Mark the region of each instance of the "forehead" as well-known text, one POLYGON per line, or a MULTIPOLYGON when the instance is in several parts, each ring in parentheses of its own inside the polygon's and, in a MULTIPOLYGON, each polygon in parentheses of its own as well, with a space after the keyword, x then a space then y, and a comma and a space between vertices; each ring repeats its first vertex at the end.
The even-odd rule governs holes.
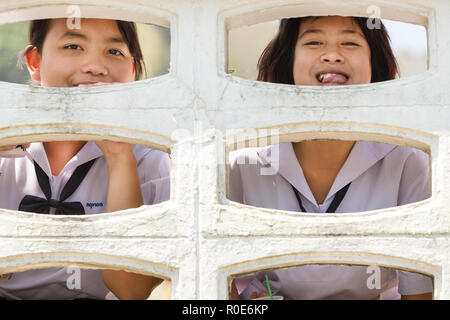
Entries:
POLYGON ((79 23, 80 28, 73 28, 73 20, 66 18, 58 18, 51 20, 48 30, 47 35, 51 34, 55 36, 62 35, 68 31, 72 31, 80 33, 89 33, 93 35, 101 35, 107 37, 111 36, 118 37, 122 37, 121 33, 118 27, 116 20, 99 19, 85 18, 81 18, 79 23))
POLYGON ((305 31, 311 29, 325 31, 334 31, 338 33, 347 30, 351 30, 356 32, 357 34, 362 35, 362 32, 359 26, 353 18, 351 17, 329 16, 324 17, 312 17, 302 20, 299 28, 300 34, 305 31))

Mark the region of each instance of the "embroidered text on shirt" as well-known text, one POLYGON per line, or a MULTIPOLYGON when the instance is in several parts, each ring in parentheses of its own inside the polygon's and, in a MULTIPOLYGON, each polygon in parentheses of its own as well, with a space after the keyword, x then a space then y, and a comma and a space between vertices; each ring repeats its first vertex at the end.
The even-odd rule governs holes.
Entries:
POLYGON ((92 203, 88 202, 87 204, 86 202, 86 206, 90 208, 97 207, 103 207, 103 203, 101 202, 96 203, 92 203))

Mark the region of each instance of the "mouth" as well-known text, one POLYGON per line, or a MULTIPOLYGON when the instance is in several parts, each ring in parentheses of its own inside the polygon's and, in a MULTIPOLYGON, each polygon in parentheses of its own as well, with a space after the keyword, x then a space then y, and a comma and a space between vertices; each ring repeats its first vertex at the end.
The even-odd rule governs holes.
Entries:
POLYGON ((339 85, 344 85, 348 82, 349 78, 350 77, 346 74, 341 72, 329 71, 321 71, 323 72, 319 72, 316 76, 317 81, 321 84, 320 85, 326 86, 339 85))
POLYGON ((74 87, 79 87, 96 86, 102 85, 105 83, 103 82, 97 81, 99 82, 91 81, 84 81, 86 82, 81 82, 73 84, 74 87))

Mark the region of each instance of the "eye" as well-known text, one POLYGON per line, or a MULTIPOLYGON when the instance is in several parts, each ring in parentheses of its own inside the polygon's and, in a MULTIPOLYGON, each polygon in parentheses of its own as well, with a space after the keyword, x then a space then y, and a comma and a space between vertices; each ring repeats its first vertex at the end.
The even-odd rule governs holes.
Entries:
POLYGON ((124 55, 120 50, 116 49, 109 49, 108 52, 109 53, 116 56, 124 56, 124 55))
POLYGON ((304 44, 310 46, 315 46, 323 44, 319 41, 310 41, 304 44))
POLYGON ((341 43, 345 46, 359 46, 358 44, 354 42, 349 41, 347 42, 341 43))
POLYGON ((65 46, 64 45, 64 49, 77 50, 82 49, 79 45, 75 44, 70 44, 65 46))

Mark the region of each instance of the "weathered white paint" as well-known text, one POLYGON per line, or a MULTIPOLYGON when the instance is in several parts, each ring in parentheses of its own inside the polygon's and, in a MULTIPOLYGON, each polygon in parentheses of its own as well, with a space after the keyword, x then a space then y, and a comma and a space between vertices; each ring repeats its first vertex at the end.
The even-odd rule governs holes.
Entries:
POLYGON ((130 0, 116 1, 98 0, 72 1, 0 0, 0 23, 64 15, 67 4, 79 4, 85 17, 112 17, 171 26, 171 69, 168 75, 136 83, 94 88, 40 88, 0 82, 0 145, 60 139, 100 139, 105 137, 147 145, 171 152, 173 160, 171 201, 159 205, 103 215, 75 217, 54 217, 0 210, 0 273, 57 265, 77 265, 90 268, 100 267, 119 268, 171 278, 174 299, 226 299, 230 275, 248 273, 253 270, 314 262, 376 264, 423 272, 434 277, 436 299, 450 299, 450 202, 450 92, 447 87, 450 80, 450 3, 445 0, 399 0, 395 1, 325 0, 130 0), (241 142, 263 140, 272 130, 278 130, 280 141, 291 141, 314 137, 331 137, 381 141, 417 147, 429 152, 432 158, 433 195, 429 200, 397 208, 354 214, 319 216, 253 208, 229 202, 226 198, 226 152, 241 142), (237 78, 226 74, 226 35, 229 28, 293 15, 322 14, 365 15, 368 5, 379 5, 383 17, 427 25, 429 48, 428 71, 420 75, 385 83, 335 88, 312 88, 260 83, 237 78))

